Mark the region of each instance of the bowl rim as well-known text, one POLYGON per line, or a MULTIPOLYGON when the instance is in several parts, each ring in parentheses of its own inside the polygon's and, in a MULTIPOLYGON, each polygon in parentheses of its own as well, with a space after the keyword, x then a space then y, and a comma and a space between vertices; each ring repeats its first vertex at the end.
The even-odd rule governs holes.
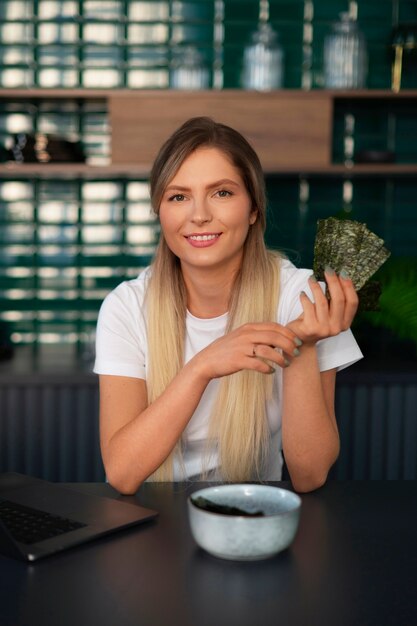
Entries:
POLYGON ((201 488, 198 489, 189 495, 187 499, 192 508, 199 511, 204 514, 212 516, 218 516, 223 518, 238 519, 244 520, 250 522, 256 521, 258 524, 262 519, 281 518, 285 516, 291 515, 300 510, 302 502, 301 497, 293 491, 289 489, 273 485, 252 483, 234 483, 232 484, 227 484, 213 485, 201 488), (277 513, 267 514, 260 516, 232 515, 224 513, 209 511, 198 506, 193 502, 192 498, 199 494, 207 490, 217 489, 221 489, 224 487, 251 487, 260 488, 265 487, 291 494, 295 500, 294 506, 288 510, 277 513))

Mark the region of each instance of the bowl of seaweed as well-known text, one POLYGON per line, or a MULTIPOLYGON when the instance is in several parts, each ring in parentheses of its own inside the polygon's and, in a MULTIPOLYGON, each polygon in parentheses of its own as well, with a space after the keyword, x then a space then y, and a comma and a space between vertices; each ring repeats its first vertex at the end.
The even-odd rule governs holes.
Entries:
POLYGON ((289 547, 297 533, 301 504, 301 497, 289 490, 273 486, 254 484, 227 484, 199 489, 188 498, 188 511, 191 530, 194 539, 199 546, 216 557, 234 560, 255 560, 269 558, 289 547))

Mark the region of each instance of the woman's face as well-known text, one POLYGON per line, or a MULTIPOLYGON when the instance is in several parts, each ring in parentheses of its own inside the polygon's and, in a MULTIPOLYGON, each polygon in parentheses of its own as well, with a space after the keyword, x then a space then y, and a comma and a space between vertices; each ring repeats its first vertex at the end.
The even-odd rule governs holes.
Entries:
POLYGON ((257 211, 252 209, 252 201, 239 171, 220 149, 209 147, 202 147, 193 152, 184 162, 166 188, 162 197, 159 216, 166 243, 174 254, 180 259, 183 271, 198 268, 216 269, 236 271, 241 265, 243 247, 250 225, 256 221, 257 211))

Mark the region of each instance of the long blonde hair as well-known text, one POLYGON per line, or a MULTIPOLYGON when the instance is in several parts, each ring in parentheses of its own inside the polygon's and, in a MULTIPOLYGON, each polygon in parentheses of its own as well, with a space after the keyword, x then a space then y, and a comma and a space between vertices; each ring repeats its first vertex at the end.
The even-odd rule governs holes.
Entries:
MULTIPOLYGON (((188 119, 162 146, 151 171, 150 188, 153 209, 157 215, 164 190, 188 156, 200 147, 214 147, 222 151, 239 170, 252 201, 252 209, 257 211, 257 219, 250 228, 245 242, 242 265, 234 283, 230 300, 227 332, 249 322, 275 321, 279 294, 280 255, 267 250, 264 241, 266 221, 266 200, 264 176, 258 156, 243 136, 233 129, 205 117, 188 119)), ((208 454, 215 448, 218 453, 222 479, 228 481, 241 481, 260 476, 266 457, 269 441, 269 430, 266 415, 266 402, 272 391, 273 377, 247 370, 220 379, 219 390, 209 423, 208 454)), ((169 249, 162 232, 153 263, 147 290, 147 313, 149 365, 147 382, 148 400, 151 404, 163 391, 183 366, 187 297, 179 260, 169 249)), ((172 480, 174 454, 181 458, 181 440, 172 453, 152 476, 152 480, 172 480)))

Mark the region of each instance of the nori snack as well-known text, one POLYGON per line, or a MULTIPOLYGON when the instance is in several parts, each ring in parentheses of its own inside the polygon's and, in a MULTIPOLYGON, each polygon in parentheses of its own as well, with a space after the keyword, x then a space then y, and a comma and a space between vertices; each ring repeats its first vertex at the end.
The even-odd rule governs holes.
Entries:
POLYGON ((382 292, 381 282, 377 281, 368 281, 358 292, 359 300, 359 304, 358 311, 377 311, 380 309, 379 304, 379 298, 382 292))
POLYGON ((358 257, 357 264, 355 269, 356 287, 359 290, 387 259, 390 255, 389 251, 384 246, 384 241, 375 235, 375 234, 368 231, 367 236, 362 243, 358 257))
POLYGON ((195 498, 191 498, 191 502, 196 506, 201 509, 206 510, 210 512, 234 516, 258 517, 266 515, 262 511, 250 512, 241 509, 237 507, 215 503, 201 496, 195 498))
POLYGON ((318 220, 317 225, 317 231, 314 249, 314 271, 317 278, 321 280, 324 279, 324 272, 326 263, 326 259, 331 258, 332 254, 331 249, 331 245, 333 241, 333 236, 335 221, 332 217, 328 219, 318 220))
POLYGON ((327 264, 339 273, 342 269, 346 271, 358 292, 361 310, 375 310, 380 292, 375 285, 364 290, 364 288, 370 278, 389 257, 390 253, 384 246, 384 241, 368 229, 366 224, 351 220, 339 220, 333 217, 318 221, 316 238, 314 246, 314 262, 313 267, 315 275, 318 280, 324 280, 324 270, 327 264))

